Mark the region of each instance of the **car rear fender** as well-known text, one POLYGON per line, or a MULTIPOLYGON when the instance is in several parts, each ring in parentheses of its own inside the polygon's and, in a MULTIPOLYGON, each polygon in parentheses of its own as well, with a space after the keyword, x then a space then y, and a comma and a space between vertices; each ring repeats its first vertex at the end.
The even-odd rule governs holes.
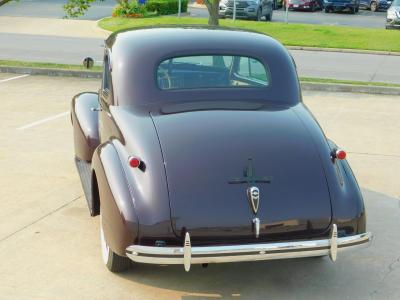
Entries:
MULTIPOLYGON (((356 179, 352 170, 347 160, 345 159, 343 160, 336 160, 335 163, 337 165, 340 176, 342 176, 344 182, 345 192, 347 196, 347 199, 351 200, 358 207, 356 217, 348 219, 341 219, 342 226, 349 226, 355 228, 357 234, 366 232, 366 221, 365 208, 362 195, 361 190, 356 179)), ((332 141, 328 139, 329 146, 332 150, 341 148, 332 141)), ((338 215, 338 219, 340 218, 338 215)), ((340 223, 339 221, 336 223, 340 223)))
MULTIPOLYGON (((103 228, 106 239, 109 246, 114 252, 121 256, 125 256, 125 249, 130 245, 137 243, 137 239, 139 230, 139 224, 137 216, 135 212, 134 201, 126 176, 117 152, 112 142, 107 142, 99 146, 93 154, 92 162, 92 166, 97 185, 93 187, 93 193, 98 189, 103 228)), ((94 200, 96 195, 93 194, 94 200)))
POLYGON ((77 95, 73 97, 71 105, 71 118, 74 134, 74 140, 75 156, 80 159, 90 162, 94 151, 99 144, 98 115, 99 104, 98 99, 98 94, 86 92, 77 95))
POLYGON ((320 154, 320 158, 325 172, 326 179, 328 183, 331 198, 332 210, 332 223, 337 224, 339 235, 346 234, 354 234, 361 231, 365 226, 365 214, 363 200, 361 193, 355 178, 346 160, 331 160, 331 152, 337 147, 333 142, 327 139, 318 123, 312 114, 305 105, 301 104, 293 108, 296 113, 303 121, 303 123, 312 136, 315 144, 320 154))

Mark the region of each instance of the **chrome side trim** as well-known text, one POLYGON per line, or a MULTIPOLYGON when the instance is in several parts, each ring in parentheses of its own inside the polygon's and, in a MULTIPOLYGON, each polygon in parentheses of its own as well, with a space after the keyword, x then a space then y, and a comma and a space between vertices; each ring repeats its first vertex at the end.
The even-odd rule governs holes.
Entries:
POLYGON ((185 243, 183 247, 158 247, 134 245, 127 247, 126 252, 127 256, 135 262, 157 264, 184 264, 185 270, 189 270, 191 264, 215 263, 266 260, 330 255, 332 260, 335 261, 338 253, 343 251, 362 247, 368 245, 372 238, 372 234, 368 232, 356 235, 337 238, 337 227, 332 229, 332 233, 330 239, 299 241, 272 243, 247 244, 235 245, 213 246, 205 246, 191 247, 189 232, 185 237, 185 243))

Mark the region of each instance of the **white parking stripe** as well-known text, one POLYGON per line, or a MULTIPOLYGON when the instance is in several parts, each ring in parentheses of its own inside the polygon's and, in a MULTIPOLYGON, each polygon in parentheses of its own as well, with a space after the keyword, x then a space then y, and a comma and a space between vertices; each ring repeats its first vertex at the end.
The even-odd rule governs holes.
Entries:
POLYGON ((51 121, 64 116, 68 115, 71 112, 67 111, 62 113, 48 117, 37 121, 17 128, 17 130, 23 130, 31 128, 37 126, 46 122, 51 121))
POLYGON ((14 77, 1 80, 0 79, 0 83, 2 83, 17 79, 27 77, 31 75, 29 74, 25 74, 23 75, 22 75, 14 77))

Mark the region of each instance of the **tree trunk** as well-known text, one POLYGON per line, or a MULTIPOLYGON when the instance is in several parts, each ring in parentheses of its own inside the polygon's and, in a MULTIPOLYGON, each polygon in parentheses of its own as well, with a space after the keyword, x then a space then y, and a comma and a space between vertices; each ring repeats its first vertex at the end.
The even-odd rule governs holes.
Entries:
POLYGON ((209 14, 208 24, 211 25, 218 26, 219 24, 219 0, 206 0, 205 3, 206 7, 207 6, 209 14))

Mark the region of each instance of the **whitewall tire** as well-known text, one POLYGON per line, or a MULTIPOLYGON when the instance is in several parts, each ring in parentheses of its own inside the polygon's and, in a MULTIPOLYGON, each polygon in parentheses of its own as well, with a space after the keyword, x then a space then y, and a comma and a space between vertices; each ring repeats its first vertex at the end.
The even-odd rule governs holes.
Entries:
POLYGON ((100 238, 101 250, 102 258, 104 263, 110 271, 116 273, 121 272, 130 268, 132 264, 132 263, 129 258, 120 256, 112 251, 110 247, 108 245, 104 234, 103 225, 103 219, 100 212, 100 238))

